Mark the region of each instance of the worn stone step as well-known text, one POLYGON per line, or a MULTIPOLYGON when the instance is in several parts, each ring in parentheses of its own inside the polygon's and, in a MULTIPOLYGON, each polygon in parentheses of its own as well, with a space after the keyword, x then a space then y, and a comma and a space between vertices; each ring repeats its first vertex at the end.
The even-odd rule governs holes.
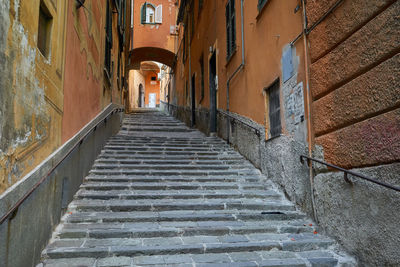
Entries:
POLYGON ((239 175, 237 176, 246 175, 260 175, 259 170, 255 169, 241 169, 231 170, 233 169, 225 170, 209 170, 203 169, 205 170, 177 169, 173 169, 159 170, 155 169, 145 169, 141 170, 129 169, 93 169, 88 173, 96 175, 118 175, 122 174, 129 175, 161 175, 165 176, 188 175, 198 176, 217 175, 224 176, 239 175))
POLYGON ((136 200, 108 200, 104 201, 100 200, 74 200, 71 204, 77 211, 111 211, 115 212, 124 211, 154 211, 177 210, 225 210, 223 209, 232 210, 246 210, 250 209, 264 211, 262 210, 285 211, 293 211, 294 207, 289 203, 282 203, 282 201, 277 201, 265 200, 257 202, 253 200, 249 201, 245 199, 229 202, 224 199, 211 199, 204 201, 194 199, 188 203, 189 202, 179 202, 175 200, 168 201, 166 200, 159 201, 151 199, 151 200, 142 201, 136 200))
POLYGON ((61 238, 136 238, 165 237, 201 235, 211 236, 228 235, 237 235, 238 239, 242 234, 241 240, 250 241, 259 241, 261 236, 252 234, 259 233, 269 233, 262 235, 263 240, 269 240, 280 241, 289 239, 289 234, 310 233, 314 232, 316 228, 308 226, 304 221, 276 221, 272 222, 266 221, 228 221, 180 221, 176 222, 172 221, 162 222, 110 223, 65 223, 57 236, 61 238))
POLYGON ((187 183, 192 182, 250 182, 248 183, 260 182, 260 177, 252 175, 248 176, 244 175, 240 176, 220 176, 222 175, 215 176, 207 175, 209 176, 199 175, 195 176, 191 175, 166 176, 164 175, 148 175, 144 174, 134 175, 110 175, 112 176, 106 174, 102 175, 94 174, 89 174, 85 179, 85 181, 90 182, 114 182, 112 183, 121 182, 183 182, 187 183))
POLYGON ((320 250, 299 252, 295 252, 275 250, 258 250, 260 251, 242 252, 216 253, 184 254, 168 255, 159 255, 127 257, 110 257, 95 259, 97 258, 80 258, 76 260, 70 258, 48 259, 44 261, 44 266, 76 266, 80 265, 91 266, 102 266, 106 263, 113 266, 165 266, 186 267, 191 266, 212 267, 295 267, 318 266, 323 267, 346 266, 353 266, 352 262, 333 252, 326 250, 320 250))
POLYGON ((306 251, 312 249, 317 249, 326 248, 332 244, 331 240, 313 238, 313 239, 297 241, 274 242, 269 241, 251 242, 243 242, 229 243, 225 242, 205 244, 203 243, 198 244, 176 245, 169 245, 129 246, 120 246, 116 245, 112 246, 100 246, 100 245, 88 248, 82 247, 61 247, 49 248, 44 251, 44 257, 53 258, 63 258, 86 257, 101 258, 113 256, 125 256, 129 257, 145 255, 164 255, 191 254, 218 253, 228 253, 246 251, 269 251, 273 250, 294 251, 306 251))
POLYGON ((217 152, 231 151, 229 147, 225 146, 202 146, 204 147, 196 146, 198 147, 192 146, 179 146, 179 147, 175 145, 161 145, 157 146, 153 145, 138 145, 134 144, 130 145, 126 144, 122 145, 123 144, 105 144, 104 149, 114 150, 118 150, 141 151, 186 151, 190 152, 207 151, 219 151, 217 152))
POLYGON ((102 152, 98 158, 101 159, 138 159, 169 160, 173 160, 177 159, 182 160, 182 159, 191 160, 243 160, 243 157, 234 154, 228 155, 219 155, 221 154, 215 155, 174 155, 154 154, 150 154, 144 155, 129 153, 107 152, 102 152))
POLYGON ((272 199, 281 199, 283 195, 277 194, 274 190, 266 191, 236 190, 221 190, 207 193, 201 190, 196 191, 182 190, 170 190, 163 192, 147 190, 113 190, 103 191, 87 190, 81 189, 75 196, 76 199, 81 199, 85 198, 90 199, 101 199, 105 200, 110 199, 130 199, 134 200, 143 199, 225 199, 249 198, 272 199))
POLYGON ((212 190, 235 189, 254 189, 258 190, 265 189, 265 185, 255 182, 247 184, 242 185, 235 182, 193 182, 155 182, 157 183, 147 182, 142 183, 140 182, 90 182, 88 181, 81 185, 81 188, 88 190, 95 190, 99 191, 110 190, 212 190))
MULTIPOLYGON (((133 155, 133 154, 142 155, 166 155, 171 156, 169 155, 184 156, 222 156, 220 155, 222 154, 217 151, 164 151, 158 150, 160 151, 154 150, 138 151, 137 149, 136 151, 130 150, 123 150, 119 151, 120 150, 103 149, 102 151, 102 155, 105 154, 112 154, 121 153, 121 151, 123 151, 123 153, 133 155)), ((236 152, 229 151, 224 155, 236 155, 236 152)))
POLYGON ((150 164, 157 168, 158 165, 169 164, 185 164, 200 165, 204 164, 209 165, 239 165, 249 167, 252 165, 246 161, 241 159, 225 160, 201 160, 179 159, 173 159, 175 160, 169 159, 160 160, 144 159, 104 159, 100 158, 95 161, 95 163, 118 164, 122 165, 129 164, 127 165, 146 164, 150 164))
POLYGON ((229 148, 229 145, 221 143, 210 144, 197 142, 192 143, 188 142, 173 143, 163 142, 145 142, 133 141, 121 140, 117 141, 116 140, 112 141, 107 141, 106 145, 117 146, 124 145, 142 147, 161 147, 182 148, 221 148, 221 147, 225 148, 229 148))
MULTIPOLYGON (((262 220, 275 221, 284 221, 286 220, 299 221, 303 222, 306 217, 305 215, 294 211, 270 211, 236 210, 202 210, 190 211, 185 210, 183 211, 160 211, 156 212, 150 211, 139 211, 134 213, 128 212, 74 212, 63 218, 63 221, 72 223, 89 222, 150 222, 181 221, 230 221, 235 220, 258 221, 262 220)), ((307 221, 306 225, 312 224, 312 221, 307 221)))
POLYGON ((255 170, 247 165, 219 165, 197 164, 159 164, 155 166, 151 164, 123 164, 95 163, 93 166, 93 170, 113 170, 117 169, 121 171, 140 170, 159 170, 157 171, 164 170, 206 170, 204 171, 211 170, 239 170, 252 172, 255 170))

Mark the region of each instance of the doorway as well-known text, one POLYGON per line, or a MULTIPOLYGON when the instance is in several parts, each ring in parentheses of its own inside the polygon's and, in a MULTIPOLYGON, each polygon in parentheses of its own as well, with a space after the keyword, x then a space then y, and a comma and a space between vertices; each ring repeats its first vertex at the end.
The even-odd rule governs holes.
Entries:
POLYGON ((144 89, 142 84, 140 84, 139 87, 139 93, 138 106, 140 107, 144 107, 144 89))
POLYGON ((152 108, 156 108, 156 93, 150 93, 149 96, 149 107, 152 108))
POLYGON ((215 49, 209 61, 209 78, 210 98, 210 132, 216 132, 217 126, 217 107, 216 92, 217 88, 216 71, 216 54, 215 49))
POLYGON ((195 119, 195 106, 196 102, 195 91, 195 74, 193 74, 191 81, 191 127, 194 127, 196 123, 195 119))

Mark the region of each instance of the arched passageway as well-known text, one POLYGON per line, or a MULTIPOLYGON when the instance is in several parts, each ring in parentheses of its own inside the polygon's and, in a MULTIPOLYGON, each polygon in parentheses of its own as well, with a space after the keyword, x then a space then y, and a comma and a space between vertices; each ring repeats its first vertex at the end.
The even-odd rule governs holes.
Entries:
POLYGON ((136 69, 136 70, 140 68, 140 63, 144 61, 155 61, 166 65, 172 68, 175 63, 176 57, 175 53, 174 53, 169 50, 161 48, 155 47, 140 47, 134 49, 129 52, 129 56, 128 69, 136 69))

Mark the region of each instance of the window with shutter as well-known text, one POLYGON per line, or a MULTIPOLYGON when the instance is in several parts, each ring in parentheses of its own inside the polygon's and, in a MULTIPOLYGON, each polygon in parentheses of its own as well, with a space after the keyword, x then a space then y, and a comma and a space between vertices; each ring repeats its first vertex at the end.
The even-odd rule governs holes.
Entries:
POLYGON ((104 68, 106 72, 109 79, 111 79, 111 59, 112 39, 112 13, 111 9, 109 5, 109 1, 107 1, 106 26, 106 33, 105 52, 105 64, 104 68))
POLYGON ((236 48, 236 35, 235 14, 235 1, 233 0, 229 0, 226 6, 226 13, 225 11, 226 19, 226 30, 227 34, 226 38, 227 44, 227 60, 229 60, 233 54, 236 48))
POLYGON ((144 24, 146 23, 146 15, 147 3, 145 2, 142 7, 141 10, 141 23, 144 24))
POLYGON ((269 118, 270 134, 271 138, 277 136, 281 134, 281 125, 280 104, 280 95, 279 80, 277 80, 269 89, 269 118))
POLYGON ((155 23, 160 23, 161 25, 162 21, 162 5, 160 5, 156 7, 155 14, 155 23))
POLYGON ((258 6, 257 6, 259 11, 263 8, 268 1, 269 0, 258 0, 258 6))

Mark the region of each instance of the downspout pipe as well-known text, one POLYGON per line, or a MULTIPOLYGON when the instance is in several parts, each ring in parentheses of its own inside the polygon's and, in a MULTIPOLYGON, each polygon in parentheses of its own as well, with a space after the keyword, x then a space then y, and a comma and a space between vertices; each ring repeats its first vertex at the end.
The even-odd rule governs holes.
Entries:
MULTIPOLYGON (((303 38, 305 70, 306 91, 307 95, 307 109, 308 121, 307 125, 308 137, 308 151, 309 157, 312 157, 312 143, 313 141, 312 136, 311 113, 311 103, 312 99, 310 90, 309 81, 309 63, 308 50, 307 39, 308 29, 307 20, 306 5, 305 0, 302 0, 303 18, 303 38)), ((314 186, 313 169, 310 164, 309 169, 309 174, 311 201, 314 220, 318 223, 318 220, 315 202, 314 193, 314 186)), ((339 4, 342 1, 338 1, 339 4)))
MULTIPOLYGON (((242 50, 241 53, 242 59, 241 63, 231 75, 228 79, 227 82, 227 90, 226 88, 227 97, 226 95, 227 101, 227 105, 226 110, 229 115, 230 109, 230 104, 229 93, 230 83, 231 81, 241 69, 243 69, 245 65, 245 61, 244 36, 244 0, 241 0, 241 46, 242 50)), ((228 115, 227 117, 227 142, 229 145, 230 141, 230 121, 228 115)))

